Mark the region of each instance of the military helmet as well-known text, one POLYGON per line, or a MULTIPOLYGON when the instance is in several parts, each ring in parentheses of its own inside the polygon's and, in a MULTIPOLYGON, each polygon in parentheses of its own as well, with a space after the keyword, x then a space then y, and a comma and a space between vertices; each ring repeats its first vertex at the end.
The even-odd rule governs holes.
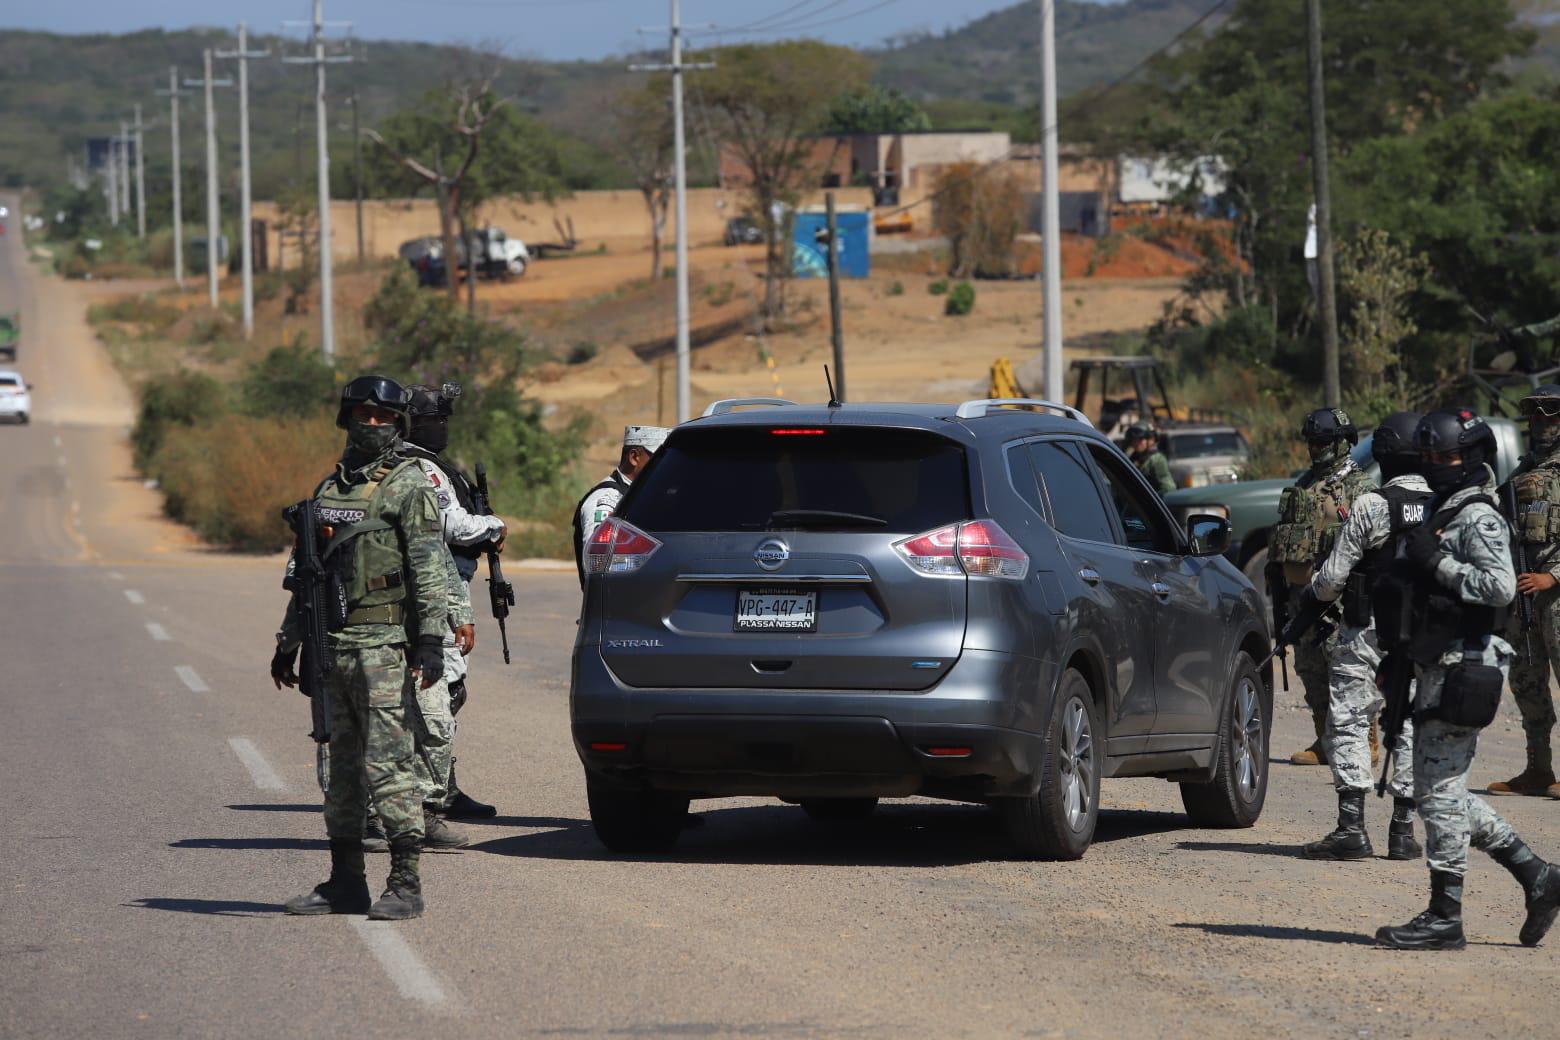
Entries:
POLYGON ((1415 432, 1421 418, 1418 412, 1404 411, 1388 415, 1373 432, 1371 447, 1371 455, 1378 463, 1415 458, 1419 455, 1415 442, 1415 432))
POLYGON ((1414 445, 1421 454, 1460 453, 1465 464, 1491 462, 1496 454, 1497 445, 1494 433, 1486 421, 1472 410, 1464 407, 1454 407, 1430 412, 1419 421, 1414 432, 1414 445))
POLYGON ((410 385, 406 389, 409 396, 408 411, 413 420, 428 417, 441 417, 446 418, 452 415, 454 401, 462 395, 462 388, 460 384, 447 382, 438 387, 421 384, 410 385))
POLYGON ((1128 444, 1138 440, 1155 440, 1155 434, 1151 427, 1142 423, 1135 423, 1128 428, 1125 434, 1125 439, 1128 444))
POLYGON ((347 429, 351 411, 358 405, 370 404, 396 412, 403 435, 408 431, 410 422, 408 391, 395 381, 381 375, 365 375, 354 378, 343 388, 336 421, 338 428, 347 429))
POLYGON ((1546 384, 1536 388, 1519 402, 1519 408, 1523 417, 1532 419, 1537 415, 1552 419, 1560 418, 1560 384, 1546 384))
POLYGON ((1310 412, 1303 421, 1300 433, 1303 440, 1315 444, 1330 444, 1345 439, 1352 445, 1358 444, 1358 430, 1350 416, 1342 408, 1322 408, 1310 412))

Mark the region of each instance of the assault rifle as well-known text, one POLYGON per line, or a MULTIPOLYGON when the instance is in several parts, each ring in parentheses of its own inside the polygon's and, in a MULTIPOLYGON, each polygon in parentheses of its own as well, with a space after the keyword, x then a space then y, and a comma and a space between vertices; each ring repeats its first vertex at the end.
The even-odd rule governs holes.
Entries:
POLYGON ((283 510, 283 517, 295 534, 294 568, 286 585, 295 597, 304 632, 299 673, 299 689, 311 700, 312 736, 317 745, 316 760, 317 780, 323 792, 328 788, 331 705, 325 677, 329 671, 328 632, 328 575, 319 548, 320 529, 315 499, 309 498, 283 510))
MULTIPOLYGON (((488 582, 492 612, 499 628, 505 664, 511 663, 505 621, 516 601, 512 584, 504 579, 498 552, 490 541, 485 549, 489 572, 488 582)), ((475 467, 474 512, 478 515, 492 515, 487 478, 484 465, 479 460, 475 467)))
MULTIPOLYGON (((1281 565, 1270 563, 1265 569, 1265 574, 1268 596, 1272 611, 1273 629, 1282 633, 1287 627, 1288 595, 1288 586, 1283 578, 1281 565)), ((1284 642, 1280 640, 1275 647, 1274 651, 1259 667, 1264 667, 1275 655, 1279 658, 1284 692, 1289 692, 1289 677, 1286 657, 1283 651, 1284 642)))
MULTIPOLYGON (((1275 640, 1274 649, 1256 666, 1259 670, 1267 666, 1275 657, 1280 661, 1285 681, 1284 690, 1288 690, 1287 675, 1286 648, 1296 644, 1301 638, 1321 621, 1332 605, 1307 596, 1304 601, 1304 606, 1294 617, 1289 619, 1275 640)), ((1275 600, 1275 621, 1282 616, 1279 600, 1275 600)), ((1330 633, 1325 628, 1319 637, 1324 640, 1330 633)))
POLYGON ((1411 691, 1414 680, 1413 662, 1405 650, 1395 649, 1388 652, 1378 668, 1376 682, 1385 702, 1380 720, 1381 740, 1383 751, 1383 770, 1376 786, 1377 797, 1384 796, 1386 787, 1393 773, 1396 745, 1412 709, 1411 691))
MULTIPOLYGON (((1525 544, 1521 539, 1516 492, 1513 480, 1508 480, 1503 487, 1503 496, 1508 518, 1513 528, 1513 556, 1518 576, 1532 572, 1525 544)), ((1516 597, 1516 605, 1529 659, 1532 655, 1531 630, 1533 619, 1531 596, 1519 592, 1516 597)))

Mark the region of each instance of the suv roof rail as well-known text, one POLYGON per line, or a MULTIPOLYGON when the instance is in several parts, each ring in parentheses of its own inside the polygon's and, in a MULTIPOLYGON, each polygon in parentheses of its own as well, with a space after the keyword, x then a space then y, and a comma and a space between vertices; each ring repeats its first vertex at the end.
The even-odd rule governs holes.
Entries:
POLYGON ((726 414, 739 407, 764 405, 769 406, 795 406, 795 402, 785 399, 770 397, 748 397, 744 398, 723 399, 713 402, 703 413, 704 417, 726 414))
POLYGON ((1054 412, 1093 428, 1093 424, 1084 413, 1075 408, 1062 404, 1044 400, 1024 398, 1004 398, 1000 399, 983 399, 966 401, 957 407, 956 418, 965 419, 982 417, 994 408, 1016 406, 1023 406, 1038 410, 1045 410, 1054 412))

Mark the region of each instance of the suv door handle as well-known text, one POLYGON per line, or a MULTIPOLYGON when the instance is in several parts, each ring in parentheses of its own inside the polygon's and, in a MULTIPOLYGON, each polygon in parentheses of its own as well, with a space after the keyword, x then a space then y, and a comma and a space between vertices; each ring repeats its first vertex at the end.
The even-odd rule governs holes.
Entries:
POLYGON ((1170 587, 1160 582, 1156 581, 1151 584, 1151 589, 1156 596, 1162 601, 1168 601, 1172 591, 1170 587))
POLYGON ((1100 574, 1094 569, 1090 567, 1083 567, 1078 572, 1079 578, 1089 585, 1098 585, 1101 580, 1100 574))

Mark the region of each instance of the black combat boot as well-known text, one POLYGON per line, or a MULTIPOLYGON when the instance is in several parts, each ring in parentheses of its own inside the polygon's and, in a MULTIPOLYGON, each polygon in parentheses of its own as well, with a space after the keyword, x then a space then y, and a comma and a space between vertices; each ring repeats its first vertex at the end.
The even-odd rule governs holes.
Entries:
POLYGON ((425 833, 420 846, 424 849, 436 852, 447 852, 456 851, 467 846, 470 840, 466 833, 448 825, 430 809, 424 807, 425 833))
POLYGON ((1524 946, 1536 946, 1550 929, 1560 909, 1560 870, 1539 857, 1518 837, 1511 846, 1491 853, 1492 857, 1509 871, 1522 886, 1526 900, 1527 917, 1519 933, 1520 940, 1524 946))
POLYGON ((365 831, 363 841, 364 851, 371 853, 385 853, 389 851, 389 842, 377 815, 371 812, 365 822, 365 831))
POLYGON ((1358 860, 1373 857, 1373 849, 1364 825, 1364 809, 1365 791, 1347 790, 1338 793, 1338 821, 1336 829, 1318 841, 1305 845, 1302 850, 1302 858, 1320 860, 1358 860))
POLYGON ((371 899, 365 876, 364 855, 361 841, 357 839, 330 839, 332 867, 329 879, 306 894, 294 897, 286 901, 283 908, 287 914, 306 915, 365 913, 369 908, 371 899))
POLYGON ((449 787, 455 794, 442 814, 449 819, 485 819, 494 817, 498 814, 495 806, 475 800, 468 795, 459 787, 456 778, 454 761, 452 759, 449 787))
POLYGON ((415 839, 403 838, 392 842, 390 847, 391 867, 384 892, 367 911, 370 920, 404 920, 420 916, 424 908, 419 876, 419 850, 415 839))
POLYGON ((1456 950, 1466 947, 1461 918, 1461 906, 1463 883, 1462 875, 1443 871, 1431 870, 1432 893, 1429 907, 1403 926, 1383 926, 1375 934, 1378 944, 1389 948, 1420 950, 1456 950))
POLYGON ((1414 837, 1413 816, 1415 805, 1414 800, 1409 798, 1394 798, 1394 806, 1389 829, 1389 850, 1387 856, 1388 860, 1409 861, 1419 859, 1423 854, 1423 848, 1414 837))

